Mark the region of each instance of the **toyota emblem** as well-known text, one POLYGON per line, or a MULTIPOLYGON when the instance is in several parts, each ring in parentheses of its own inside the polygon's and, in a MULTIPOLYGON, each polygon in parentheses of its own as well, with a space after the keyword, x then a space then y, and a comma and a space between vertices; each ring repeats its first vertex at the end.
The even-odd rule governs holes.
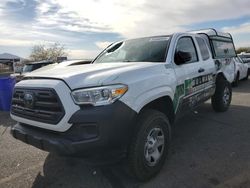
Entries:
POLYGON ((34 97, 32 93, 25 93, 24 96, 24 106, 27 108, 33 108, 34 104, 34 97))

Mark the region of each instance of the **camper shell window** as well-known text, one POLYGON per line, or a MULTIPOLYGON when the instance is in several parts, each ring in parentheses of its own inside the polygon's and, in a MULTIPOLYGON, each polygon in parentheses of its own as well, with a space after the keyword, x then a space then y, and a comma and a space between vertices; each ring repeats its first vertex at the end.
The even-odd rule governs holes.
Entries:
POLYGON ((235 57, 236 55, 236 54, 233 42, 234 41, 224 38, 223 39, 218 37, 212 37, 210 38, 211 42, 212 47, 213 45, 214 54, 214 58, 228 58, 235 57))
POLYGON ((236 53, 232 37, 229 33, 225 33, 219 32, 212 28, 208 28, 210 29, 205 29, 193 31, 190 32, 193 33, 200 34, 205 41, 208 45, 212 53, 212 55, 214 59, 223 58, 229 58, 236 57, 236 53))

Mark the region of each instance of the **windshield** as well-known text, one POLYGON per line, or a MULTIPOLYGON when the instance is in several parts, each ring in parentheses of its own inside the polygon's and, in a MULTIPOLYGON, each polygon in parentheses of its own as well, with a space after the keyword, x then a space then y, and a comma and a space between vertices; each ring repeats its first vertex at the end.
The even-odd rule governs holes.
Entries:
POLYGON ((23 67, 23 71, 22 72, 24 73, 29 72, 33 71, 32 70, 33 65, 26 65, 23 67))
POLYGON ((113 44, 102 52, 97 58, 94 62, 95 63, 99 63, 120 62, 165 62, 165 58, 170 38, 169 36, 163 36, 159 37, 151 37, 143 38, 128 40, 120 42, 113 44))
POLYGON ((45 63, 47 64, 40 63, 38 64, 29 64, 25 65, 23 69, 23 73, 25 73, 33 71, 49 64, 45 63))

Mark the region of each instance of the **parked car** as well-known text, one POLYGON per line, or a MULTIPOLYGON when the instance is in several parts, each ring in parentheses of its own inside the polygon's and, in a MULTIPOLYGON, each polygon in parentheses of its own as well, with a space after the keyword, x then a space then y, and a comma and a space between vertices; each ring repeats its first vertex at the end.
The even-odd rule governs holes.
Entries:
POLYGON ((231 57, 236 56, 231 35, 217 32, 217 30, 203 30, 200 34, 190 32, 133 39, 116 42, 104 50, 91 64, 75 66, 69 66, 32 72, 16 85, 12 101, 11 117, 18 122, 11 130, 13 137, 26 143, 46 151, 69 155, 102 156, 108 153, 126 155, 129 169, 132 175, 141 180, 148 180, 159 172, 162 167, 169 152, 172 133, 171 128, 177 118, 189 111, 193 110, 202 103, 211 99, 213 109, 217 112, 226 112, 230 105, 232 96, 231 83, 234 78, 234 71, 231 76, 231 57), (209 51, 212 47, 214 52, 209 51))
POLYGON ((22 74, 34 71, 35 70, 40 68, 54 63, 53 61, 46 61, 48 60, 44 61, 34 62, 28 63, 23 67, 22 74))
POLYGON ((42 67, 50 65, 54 63, 53 61, 47 60, 43 60, 45 61, 32 62, 25 64, 20 74, 14 73, 16 74, 12 74, 12 76, 16 78, 16 82, 18 82, 28 73, 38 69, 42 67))
POLYGON ((236 67, 235 68, 235 79, 233 83, 233 86, 238 86, 239 82, 239 80, 247 80, 248 78, 248 65, 244 63, 242 59, 238 56, 234 58, 236 67))
POLYGON ((244 63, 248 65, 248 74, 250 74, 250 53, 243 52, 237 55, 242 59, 242 60, 244 63))

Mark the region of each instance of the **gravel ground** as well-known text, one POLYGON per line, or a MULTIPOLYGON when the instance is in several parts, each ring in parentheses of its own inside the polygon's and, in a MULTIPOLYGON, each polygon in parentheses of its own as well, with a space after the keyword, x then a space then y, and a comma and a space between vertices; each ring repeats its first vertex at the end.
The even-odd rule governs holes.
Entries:
POLYGON ((0 187, 74 187, 101 187, 105 188, 114 187, 122 188, 133 187, 154 187, 187 188, 249 188, 250 186, 250 80, 240 82, 239 88, 233 88, 233 99, 231 107, 227 113, 214 113, 209 102, 198 108, 195 112, 188 114, 177 121, 174 131, 173 142, 170 157, 160 173, 154 178, 146 183, 141 183, 131 178, 121 170, 121 164, 96 166, 90 165, 83 159, 77 158, 62 157, 42 151, 12 138, 9 132, 10 128, 15 122, 11 120, 8 113, 4 112, 0 112, 0 187))

